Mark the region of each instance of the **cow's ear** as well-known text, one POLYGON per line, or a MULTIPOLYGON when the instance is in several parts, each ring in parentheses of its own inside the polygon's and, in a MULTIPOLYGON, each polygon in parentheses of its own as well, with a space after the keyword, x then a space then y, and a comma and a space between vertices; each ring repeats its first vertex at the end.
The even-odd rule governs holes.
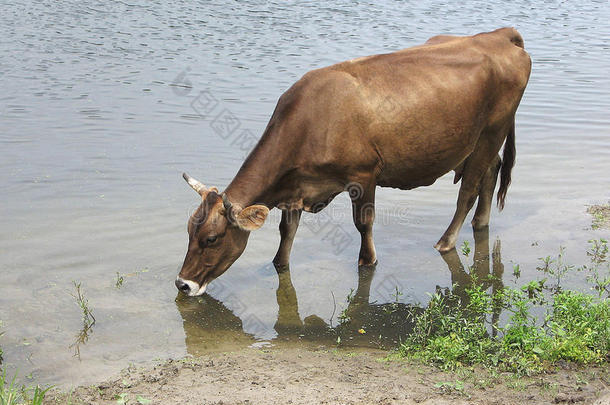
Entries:
POLYGON ((266 206, 256 204, 258 205, 252 205, 245 208, 238 213, 235 219, 236 225, 241 229, 247 231, 253 231, 259 229, 264 223, 270 210, 266 206))

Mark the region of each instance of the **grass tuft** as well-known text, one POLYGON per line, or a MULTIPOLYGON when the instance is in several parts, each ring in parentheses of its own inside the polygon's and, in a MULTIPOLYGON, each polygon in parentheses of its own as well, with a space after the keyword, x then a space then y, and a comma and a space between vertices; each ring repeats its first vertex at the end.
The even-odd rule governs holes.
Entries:
POLYGON ((575 267, 565 264, 563 247, 556 258, 541 258, 542 264, 537 269, 554 282, 548 284, 546 278, 528 283, 520 288, 504 288, 492 296, 473 278, 473 283, 464 289, 465 293, 460 297, 455 292, 456 288, 432 295, 429 304, 421 314, 411 313, 414 326, 413 333, 400 345, 399 354, 404 357, 419 359, 436 365, 445 370, 453 370, 462 366, 481 365, 493 370, 508 371, 523 375, 530 375, 543 371, 559 361, 567 361, 580 364, 598 364, 610 362, 610 268, 607 258, 607 240, 592 240, 589 255, 592 263, 577 270, 589 272, 587 279, 597 295, 562 289, 561 280, 575 267), (502 308, 509 314, 507 322, 501 326, 493 315, 502 308), (540 312, 544 314, 543 322, 539 316, 540 312))
POLYGON ((42 405, 45 396, 47 392, 51 387, 42 388, 38 386, 28 388, 22 385, 18 385, 16 382, 16 376, 9 380, 7 377, 6 370, 2 370, 0 377, 0 405, 42 405))

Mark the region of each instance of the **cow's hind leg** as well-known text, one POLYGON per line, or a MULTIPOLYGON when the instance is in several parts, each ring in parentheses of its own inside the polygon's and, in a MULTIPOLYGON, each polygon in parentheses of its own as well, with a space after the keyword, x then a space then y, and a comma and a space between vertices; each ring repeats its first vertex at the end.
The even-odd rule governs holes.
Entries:
POLYGON ((281 239, 278 250, 273 261, 274 265, 279 267, 288 266, 290 254, 294 239, 299 223, 302 211, 303 210, 291 210, 293 211, 283 210, 281 221, 279 227, 281 239))
POLYGON ((376 264, 377 260, 372 231, 375 214, 375 181, 371 181, 363 183, 351 183, 348 187, 348 192, 352 201, 353 219, 355 225, 361 236, 361 245, 358 262, 359 266, 376 264))
POLYGON ((434 247, 441 252, 446 252, 454 248, 459 231, 468 213, 474 204, 481 188, 483 179, 488 170, 497 157, 498 152, 506 136, 506 131, 492 131, 482 133, 474 150, 465 163, 463 170, 462 178, 457 201, 457 207, 453 218, 449 226, 441 238, 434 247))
POLYGON ((475 230, 481 230, 488 226, 493 198, 493 194, 501 164, 501 158, 497 155, 484 175, 480 187, 478 198, 477 207, 471 224, 475 230))

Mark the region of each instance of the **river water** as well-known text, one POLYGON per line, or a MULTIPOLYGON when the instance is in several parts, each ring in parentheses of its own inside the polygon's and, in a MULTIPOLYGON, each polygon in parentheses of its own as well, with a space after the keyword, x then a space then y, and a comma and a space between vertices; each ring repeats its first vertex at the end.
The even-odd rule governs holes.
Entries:
MULTIPOLYGON (((587 239, 608 236, 608 230, 593 230, 585 207, 610 200, 610 4, 606 1, 575 2, 477 1, 278 2, 59 1, 29 2, 18 0, 3 4, 0 19, 0 312, 4 365, 37 382, 69 386, 101 379, 131 363, 256 345, 333 345, 341 334, 343 346, 389 346, 408 328, 401 313, 426 303, 428 293, 466 277, 462 267, 476 262, 478 272, 495 274, 505 286, 514 284, 513 265, 520 264, 522 281, 534 278, 539 257, 555 254, 565 245, 568 261, 584 264, 587 239), (294 245, 290 272, 278 276, 270 263, 278 244, 278 211, 253 235, 243 256, 199 299, 178 298, 173 284, 187 245, 186 222, 199 199, 180 177, 184 170, 208 184, 224 188, 237 171, 253 138, 260 136, 280 94, 308 70, 355 57, 396 50, 419 44, 439 32, 466 35, 514 25, 521 33, 534 63, 531 78, 517 115, 517 161, 504 212, 493 211, 489 235, 474 235, 465 224, 458 243, 468 240, 473 251, 468 258, 459 253, 443 258, 432 247, 452 218, 457 192, 450 174, 428 187, 407 192, 378 189, 375 235, 379 264, 374 272, 357 272, 359 237, 351 222, 348 197, 342 194, 318 217, 306 213, 294 245), (73 282, 79 282, 97 321, 85 336, 81 334, 82 322, 73 282), (336 231, 345 237, 341 243, 333 243, 336 231), (336 327, 347 315, 352 323, 336 327)), ((566 282, 575 287, 583 285, 576 275, 566 282)))

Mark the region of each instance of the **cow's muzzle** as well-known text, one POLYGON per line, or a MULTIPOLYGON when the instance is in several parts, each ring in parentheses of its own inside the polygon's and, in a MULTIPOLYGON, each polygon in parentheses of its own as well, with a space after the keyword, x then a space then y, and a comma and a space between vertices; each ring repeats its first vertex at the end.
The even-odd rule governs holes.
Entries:
POLYGON ((178 290, 185 294, 189 296, 198 296, 202 295, 205 291, 207 286, 207 282, 201 286, 197 283, 190 280, 185 280, 179 277, 176 278, 175 283, 178 290))

